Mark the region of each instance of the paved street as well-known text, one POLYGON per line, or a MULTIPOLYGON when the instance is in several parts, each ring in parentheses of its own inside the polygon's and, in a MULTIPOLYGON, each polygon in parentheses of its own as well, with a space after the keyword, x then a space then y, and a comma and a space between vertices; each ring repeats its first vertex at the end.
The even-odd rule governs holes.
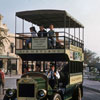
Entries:
MULTIPOLYGON (((83 100, 100 100, 100 93, 95 92, 87 89, 84 89, 84 95, 82 99, 83 100)), ((1 97, 0 100, 2 100, 1 97)))
POLYGON ((16 78, 7 78, 6 81, 5 88, 16 88, 16 78))
MULTIPOLYGON (((93 90, 89 90, 85 88, 84 89, 84 95, 82 99, 83 100, 100 100, 100 93, 92 91, 93 90)), ((12 78, 11 76, 11 78, 9 77, 5 79, 7 80, 6 81, 5 88, 15 88, 16 86, 16 77, 12 78)), ((0 96, 0 100, 2 100, 2 96, 0 96)))
POLYGON ((86 89, 84 89, 84 95, 82 99, 83 100, 100 100, 100 93, 96 92, 86 89))
POLYGON ((98 81, 94 81, 86 79, 84 79, 83 84, 85 88, 86 86, 89 90, 89 88, 95 91, 96 91, 100 92, 100 82, 98 81))

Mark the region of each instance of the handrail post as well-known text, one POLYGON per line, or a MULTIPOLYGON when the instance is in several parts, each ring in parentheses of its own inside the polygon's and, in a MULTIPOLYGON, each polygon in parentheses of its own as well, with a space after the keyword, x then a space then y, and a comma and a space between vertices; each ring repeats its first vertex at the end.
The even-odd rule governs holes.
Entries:
MULTIPOLYGON (((65 37, 66 33, 65 35, 66 31, 66 14, 64 14, 64 48, 64 50, 66 46, 65 45, 66 44, 65 41, 65 37)), ((65 53, 65 50, 64 51, 65 53)))
POLYGON ((17 23, 17 18, 15 14, 15 54, 16 52, 16 35, 17 23))
POLYGON ((68 29, 69 39, 69 50, 70 48, 70 17, 69 20, 69 25, 68 29))

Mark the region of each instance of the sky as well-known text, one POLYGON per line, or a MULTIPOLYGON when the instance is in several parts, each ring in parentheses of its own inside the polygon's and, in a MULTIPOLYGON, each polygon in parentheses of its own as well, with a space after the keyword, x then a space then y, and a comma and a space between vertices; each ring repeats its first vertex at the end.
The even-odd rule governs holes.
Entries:
POLYGON ((7 24, 7 25, 9 29, 9 33, 14 33, 15 31, 15 13, 21 11, 31 10, 46 9, 56 9, 65 10, 69 13, 76 19, 84 25, 85 29, 85 48, 86 48, 95 52, 100 56, 100 43, 99 45, 100 39, 100 0, 0 0, 0 14, 2 14, 4 16, 3 21, 3 23, 7 24))

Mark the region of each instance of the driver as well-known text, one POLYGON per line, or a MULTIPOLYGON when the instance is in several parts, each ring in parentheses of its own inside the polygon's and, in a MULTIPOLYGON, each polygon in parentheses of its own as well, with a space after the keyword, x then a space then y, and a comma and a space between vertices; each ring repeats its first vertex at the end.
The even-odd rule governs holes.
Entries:
POLYGON ((58 71, 55 72, 55 66, 56 65, 52 64, 50 69, 47 73, 47 77, 49 78, 49 83, 52 88, 54 88, 54 87, 56 83, 56 79, 60 79, 60 75, 58 71))

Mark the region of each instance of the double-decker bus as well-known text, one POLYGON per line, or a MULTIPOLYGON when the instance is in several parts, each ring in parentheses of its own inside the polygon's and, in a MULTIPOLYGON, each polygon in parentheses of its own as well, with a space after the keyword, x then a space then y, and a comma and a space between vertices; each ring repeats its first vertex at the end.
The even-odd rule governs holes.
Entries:
POLYGON ((81 100, 81 99, 83 95, 83 88, 82 84, 83 80, 83 71, 84 51, 84 26, 74 18, 65 11, 63 10, 34 10, 32 11, 28 11, 16 12, 15 25, 15 31, 16 37, 15 41, 16 45, 15 50, 16 54, 20 56, 22 60, 22 73, 23 73, 20 79, 18 79, 16 83, 17 87, 16 89, 8 89, 4 97, 4 100, 9 100, 7 99, 15 100, 13 99, 22 100, 81 100), (32 36, 31 33, 25 32, 25 22, 33 23, 30 25, 33 26, 35 25, 40 26, 44 26, 45 31, 49 31, 49 26, 52 24, 54 28, 54 35, 49 37, 48 32, 47 32, 47 36, 35 37, 32 36), (54 70, 59 73, 59 78, 55 77, 55 79, 54 77, 55 83, 50 84, 50 78, 48 78, 48 74, 47 73, 53 64, 54 66, 54 70), (18 20, 22 18, 22 31, 21 33, 17 32, 18 20), (30 41, 27 46, 26 44, 26 40, 30 40, 30 41), (50 42, 54 46, 50 47, 50 42))

